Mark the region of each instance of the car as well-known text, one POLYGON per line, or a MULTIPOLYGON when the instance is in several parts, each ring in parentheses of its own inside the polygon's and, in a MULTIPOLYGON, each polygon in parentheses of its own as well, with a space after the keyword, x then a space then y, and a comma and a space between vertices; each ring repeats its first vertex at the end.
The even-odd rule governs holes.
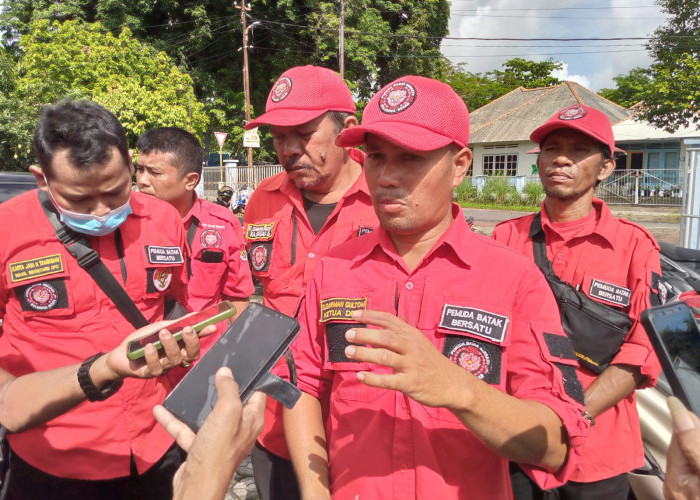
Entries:
POLYGON ((36 180, 33 174, 20 172, 0 172, 0 203, 4 202, 13 197, 24 192, 37 188, 36 180))

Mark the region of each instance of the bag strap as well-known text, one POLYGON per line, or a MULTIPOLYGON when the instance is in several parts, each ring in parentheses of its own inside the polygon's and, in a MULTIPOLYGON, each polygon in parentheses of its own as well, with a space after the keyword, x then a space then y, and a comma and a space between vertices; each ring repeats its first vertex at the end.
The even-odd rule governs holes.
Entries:
POLYGON ((534 258, 535 262, 542 272, 546 275, 553 271, 551 261, 547 260, 546 245, 546 239, 544 231, 541 224, 541 213, 538 212, 531 223, 529 235, 532 238, 534 258))
MULTIPOLYGON (((187 232, 186 237, 190 252, 190 254, 192 253, 192 246, 194 239, 196 233, 199 226, 200 222, 198 218, 192 215, 190 226, 187 232)), ((192 255, 187 258, 187 267, 188 279, 192 277, 191 261, 192 255)))
POLYGON ((101 260, 98 253, 90 247, 87 239, 64 225, 60 220, 54 206, 46 192, 39 190, 39 197, 42 208, 49 221, 54 228, 57 237, 71 255, 75 257, 80 267, 84 269, 117 307, 124 317, 137 329, 149 324, 145 317, 113 275, 101 260))

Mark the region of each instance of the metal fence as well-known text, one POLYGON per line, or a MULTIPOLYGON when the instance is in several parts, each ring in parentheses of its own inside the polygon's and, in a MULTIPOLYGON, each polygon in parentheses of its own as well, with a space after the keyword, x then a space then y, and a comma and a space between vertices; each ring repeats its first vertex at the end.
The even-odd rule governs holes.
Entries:
POLYGON ((212 200, 216 199, 219 185, 227 185, 232 187, 235 191, 244 186, 255 189, 262 180, 284 170, 280 165, 253 165, 252 167, 246 166, 204 167, 202 177, 203 197, 212 200))
POLYGON ((685 190, 685 180, 682 169, 659 169, 651 170, 628 170, 616 171, 606 180, 598 185, 595 195, 610 204, 626 204, 664 206, 682 206, 683 194, 685 190))

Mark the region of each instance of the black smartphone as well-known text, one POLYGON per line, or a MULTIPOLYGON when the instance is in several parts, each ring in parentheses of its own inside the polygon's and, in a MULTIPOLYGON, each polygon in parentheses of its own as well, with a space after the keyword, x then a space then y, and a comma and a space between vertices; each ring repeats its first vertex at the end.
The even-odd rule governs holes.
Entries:
POLYGON ((676 303, 653 307, 644 311, 641 316, 641 320, 647 332, 661 364, 665 375, 675 396, 683 402, 689 410, 700 416, 700 331, 690 308, 683 302, 676 303))
POLYGON ((212 263, 218 263, 223 262, 224 252, 219 249, 211 249, 207 248, 202 250, 200 257, 201 262, 212 263))
MULTIPOLYGON (((199 312, 185 317, 171 324, 166 327, 173 335, 180 345, 184 347, 184 342, 182 339, 182 331, 185 327, 190 326, 197 332, 208 326, 228 318, 236 314, 236 308, 230 301, 223 301, 199 312)), ((164 353, 163 348, 158 336, 158 332, 163 328, 161 327, 130 341, 127 345, 127 357, 131 360, 137 360, 144 357, 145 352, 144 349, 146 345, 150 343, 154 345, 156 349, 164 353)))
POLYGON ((299 323, 293 318, 256 303, 250 303, 247 307, 210 349, 186 375, 166 398, 163 405, 178 418, 195 431, 199 429, 211 411, 217 399, 217 393, 215 385, 215 374, 220 367, 227 366, 231 369, 239 386, 241 400, 245 402, 266 378, 272 368, 284 353, 299 332, 299 323))

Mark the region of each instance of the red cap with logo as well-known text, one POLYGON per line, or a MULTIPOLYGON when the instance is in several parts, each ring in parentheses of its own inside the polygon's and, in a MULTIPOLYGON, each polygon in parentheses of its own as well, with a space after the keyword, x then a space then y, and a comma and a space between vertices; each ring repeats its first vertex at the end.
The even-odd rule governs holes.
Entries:
POLYGON ((609 118, 605 114, 598 110, 584 105, 574 105, 563 109, 554 114, 546 123, 533 131, 529 138, 540 146, 547 135, 556 130, 566 128, 576 130, 608 146, 611 152, 616 151, 613 131, 609 118))
POLYGON ((398 79, 381 89, 369 102, 364 110, 361 125, 345 129, 336 137, 336 145, 343 147, 356 146, 364 143, 366 133, 370 133, 378 135, 398 145, 417 151, 432 151, 454 143, 461 147, 466 147, 469 140, 469 112, 464 102, 449 85, 439 81, 419 76, 406 76, 398 79))
POLYGON ((307 65, 292 68, 284 72, 273 85, 267 100, 265 113, 244 126, 246 130, 262 125, 291 126, 301 125, 317 118, 328 111, 337 111, 355 113, 356 108, 351 92, 342 78, 332 70, 318 66, 307 65))

